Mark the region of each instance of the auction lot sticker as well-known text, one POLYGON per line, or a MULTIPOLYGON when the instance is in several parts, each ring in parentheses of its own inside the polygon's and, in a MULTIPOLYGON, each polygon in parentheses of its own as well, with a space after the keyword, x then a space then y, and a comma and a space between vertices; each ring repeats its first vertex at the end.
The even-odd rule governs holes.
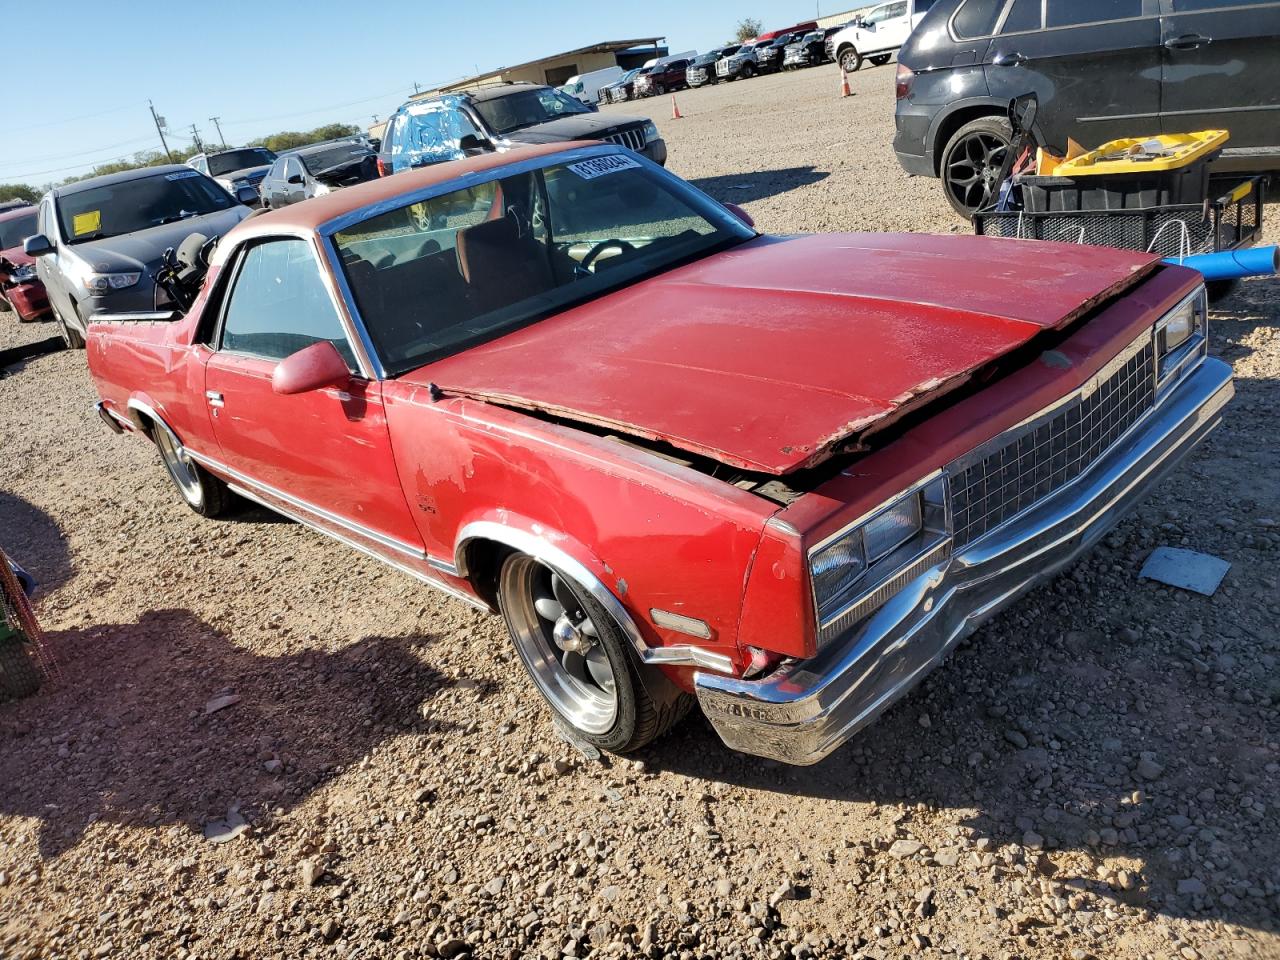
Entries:
POLYGON ((77 236, 95 232, 101 229, 101 213, 99 209, 73 215, 73 233, 77 236))
POLYGON ((608 155, 570 164, 568 168, 580 177, 588 180, 627 169, 640 168, 638 161, 623 155, 608 155))

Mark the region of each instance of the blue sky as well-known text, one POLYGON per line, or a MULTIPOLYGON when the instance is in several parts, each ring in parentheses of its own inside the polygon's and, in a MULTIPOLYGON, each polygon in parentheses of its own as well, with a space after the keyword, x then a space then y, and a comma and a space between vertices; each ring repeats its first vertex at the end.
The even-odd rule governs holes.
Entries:
POLYGON ((854 0, 577 0, 440 2, 436 0, 301 0, 196 2, 0 0, 7 25, 21 24, 21 39, 10 37, 5 56, 11 103, 0 155, 0 182, 23 182, 38 186, 87 171, 94 165, 160 146, 146 104, 150 97, 172 132, 171 144, 189 145, 193 122, 206 140, 217 138, 210 117, 220 116, 224 137, 231 145, 284 129, 308 129, 334 120, 369 125, 374 115, 384 118, 411 93, 414 81, 427 87, 482 71, 605 40, 664 35, 673 51, 710 48, 728 39, 740 17, 755 16, 769 29, 859 6, 854 0))

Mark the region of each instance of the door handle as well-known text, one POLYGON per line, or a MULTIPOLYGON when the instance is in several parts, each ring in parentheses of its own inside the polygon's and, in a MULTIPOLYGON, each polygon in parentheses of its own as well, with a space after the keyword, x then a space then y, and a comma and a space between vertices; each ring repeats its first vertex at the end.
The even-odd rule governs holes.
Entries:
POLYGON ((994 66, 1013 66, 1023 64, 1027 59, 1026 55, 1016 52, 999 52, 993 57, 992 62, 994 66))
POLYGON ((1176 50, 1188 50, 1195 49, 1212 42, 1212 38, 1196 34, 1191 34, 1169 39, 1163 43, 1167 49, 1176 50))
POLYGON ((224 399, 221 393, 213 391, 206 391, 206 397, 211 407, 218 408, 222 408, 224 405, 224 399))

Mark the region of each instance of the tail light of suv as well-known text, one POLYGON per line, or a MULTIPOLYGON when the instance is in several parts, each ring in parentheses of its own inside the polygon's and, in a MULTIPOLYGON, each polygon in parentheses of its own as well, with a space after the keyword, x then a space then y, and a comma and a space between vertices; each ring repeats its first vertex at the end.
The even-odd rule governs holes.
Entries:
POLYGON ((380 156, 376 160, 376 166, 378 177, 384 177, 389 176, 392 172, 380 156))
POLYGON ((904 99, 909 95, 915 75, 914 71, 899 62, 897 69, 895 87, 896 98, 899 100, 904 99))

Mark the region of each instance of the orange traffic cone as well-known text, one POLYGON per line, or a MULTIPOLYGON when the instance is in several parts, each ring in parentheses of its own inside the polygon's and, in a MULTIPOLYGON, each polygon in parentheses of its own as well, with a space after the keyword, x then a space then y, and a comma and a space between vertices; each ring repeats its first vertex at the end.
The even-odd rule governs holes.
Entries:
POLYGON ((841 66, 841 77, 840 94, 842 98, 851 96, 852 92, 850 87, 848 75, 847 71, 841 66))
POLYGON ((682 119, 682 115, 678 107, 674 93, 671 97, 672 107, 672 119, 682 119))

